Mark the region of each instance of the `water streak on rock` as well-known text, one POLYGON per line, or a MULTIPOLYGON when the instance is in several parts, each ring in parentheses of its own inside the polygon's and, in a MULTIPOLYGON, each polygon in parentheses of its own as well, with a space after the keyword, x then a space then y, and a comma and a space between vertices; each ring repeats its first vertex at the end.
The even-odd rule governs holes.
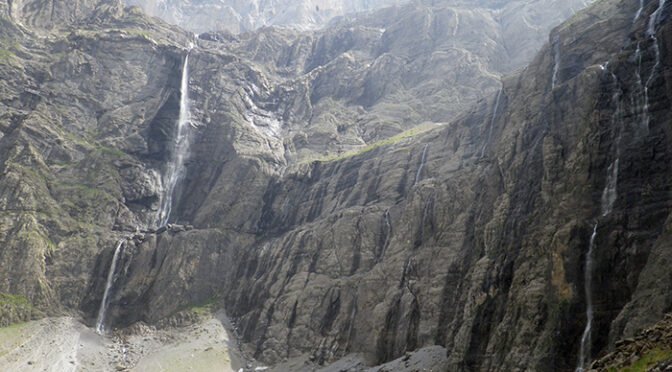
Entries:
POLYGON ((109 270, 107 277, 103 298, 101 302, 96 322, 96 332, 99 334, 103 334, 105 331, 105 314, 109 305, 109 295, 112 287, 116 279, 115 274, 117 265, 123 250, 126 240, 122 239, 117 244, 109 270))
POLYGON ((193 44, 190 45, 184 62, 181 81, 181 91, 180 110, 177 131, 171 156, 171 160, 165 173, 163 179, 164 190, 162 195, 160 208, 157 215, 156 224, 159 227, 165 226, 169 221, 172 212, 173 196, 176 187, 178 183, 184 175, 184 162, 189 152, 189 144, 190 106, 188 91, 189 89, 189 57, 193 44))
POLYGON ((655 63, 643 88, 644 87, 643 128, 648 130, 650 121, 649 104, 649 86, 653 81, 657 71, 660 66, 660 48, 656 34, 655 28, 657 25, 661 14, 667 0, 659 0, 658 8, 650 15, 646 34, 652 41, 652 45, 655 56, 655 63))
POLYGON ((414 185, 418 183, 421 177, 421 173, 423 169, 426 160, 426 156, 429 144, 425 144, 421 159, 421 161, 420 165, 416 174, 414 185))
POLYGON ((503 86, 499 91, 496 99, 491 118, 488 135, 487 139, 483 146, 480 157, 479 159, 484 157, 487 146, 490 144, 492 136, 493 129, 498 111, 503 90, 503 86))
POLYGON ((561 56, 560 51, 560 45, 559 35, 555 35, 553 42, 553 53, 554 63, 552 79, 552 90, 556 87, 558 76, 560 65, 560 60, 561 56))
MULTIPOLYGON (((617 188, 622 136, 623 129, 620 124, 621 104, 620 105, 621 93, 617 76, 608 70, 608 63, 601 66, 603 71, 608 72, 612 80, 613 88, 613 93, 611 98, 614 109, 611 119, 610 124, 616 134, 614 142, 616 147, 615 159, 610 165, 607 172, 607 176, 601 197, 601 217, 609 215, 613 210, 614 205, 618 195, 617 188)), ((592 284, 593 266, 593 253, 595 249, 595 242, 597 234, 598 223, 596 221, 590 239, 589 248, 586 256, 584 268, 584 286, 586 302, 586 325, 581 340, 578 367, 577 365, 576 372, 584 372, 584 366, 589 366, 591 362, 591 350, 592 340, 591 336, 594 311, 593 306, 592 284)))
POLYGON ((587 305, 586 310, 587 322, 582 336, 579 359, 579 364, 575 372, 584 372, 584 366, 590 364, 591 346, 591 336, 593 316, 593 309, 592 292, 591 288, 592 284, 593 254, 597 233, 598 223, 596 222, 590 239, 589 248, 586 257, 584 269, 584 287, 587 305))

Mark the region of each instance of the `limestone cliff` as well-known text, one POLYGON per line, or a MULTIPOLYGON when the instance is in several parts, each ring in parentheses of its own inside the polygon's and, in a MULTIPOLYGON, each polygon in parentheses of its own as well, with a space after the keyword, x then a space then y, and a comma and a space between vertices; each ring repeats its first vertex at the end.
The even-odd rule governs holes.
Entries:
POLYGON ((583 354, 584 366, 616 345, 616 341, 656 322, 672 309, 669 268, 671 188, 670 95, 671 10, 666 1, 600 0, 553 30, 547 44, 527 67, 505 77, 501 91, 496 75, 516 68, 490 59, 505 58, 496 32, 489 33, 489 17, 454 6, 424 3, 383 10, 377 16, 339 22, 316 33, 269 28, 237 36, 212 32, 198 37, 111 0, 64 2, 0 0, 0 119, 0 291, 17 319, 77 311, 93 325, 107 286, 108 267, 116 254, 119 270, 109 298, 108 326, 123 327, 138 321, 156 323, 194 302, 210 301, 231 315, 245 350, 264 363, 276 364, 306 357, 319 366, 359 353, 359 367, 389 362, 420 349, 445 355, 438 363, 450 371, 574 370, 583 354), (171 221, 190 226, 156 227, 156 215, 164 190, 161 178, 171 160, 180 108, 182 72, 190 42, 196 46, 189 52, 190 151, 184 166, 186 177, 176 188, 171 221), (461 19, 457 34, 450 37, 456 14, 461 19), (408 36, 406 29, 427 31, 408 36))
POLYGON ((245 1, 235 0, 124 0, 127 4, 140 6, 146 13, 160 18, 194 32, 219 31, 226 31, 238 33, 257 29, 261 27, 273 25, 288 26, 299 29, 314 29, 324 25, 334 18, 373 10, 385 6, 404 2, 407 0, 339 0, 335 1, 315 0, 249 0, 245 1))

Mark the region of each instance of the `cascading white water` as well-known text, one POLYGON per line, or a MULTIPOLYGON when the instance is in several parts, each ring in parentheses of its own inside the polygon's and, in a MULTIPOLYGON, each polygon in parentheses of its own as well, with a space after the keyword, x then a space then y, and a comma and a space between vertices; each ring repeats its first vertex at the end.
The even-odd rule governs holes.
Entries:
POLYGON ((639 18, 643 10, 644 4, 643 5, 643 0, 640 0, 640 4, 639 8, 636 13, 633 19, 633 23, 637 21, 639 18))
POLYGON ((643 122, 643 128, 648 130, 650 121, 649 108, 649 86, 653 81, 656 73, 660 65, 660 49, 656 35, 655 28, 658 23, 661 14, 667 0, 659 0, 658 8, 650 15, 646 34, 652 41, 652 46, 654 50, 655 57, 655 61, 648 78, 643 87, 644 91, 643 122))
POLYGON ((189 149, 190 104, 188 95, 189 85, 189 56, 194 44, 190 44, 183 66, 180 91, 181 95, 179 117, 177 127, 177 131, 171 156, 171 162, 167 165, 167 169, 163 179, 163 194, 161 198, 161 203, 156 220, 156 225, 160 227, 166 225, 169 221, 172 210, 173 194, 178 183, 182 177, 184 172, 184 161, 188 155, 189 149))
POLYGON ((499 91, 495 102, 490 122, 490 125, 487 139, 483 146, 479 160, 480 159, 484 157, 486 149, 489 144, 491 140, 493 129, 495 123, 496 117, 500 103, 501 98, 503 91, 503 86, 502 86, 499 91))
POLYGON ((580 349, 579 362, 576 372, 584 372, 583 366, 590 363, 591 345, 591 336, 593 316, 592 289, 591 291, 592 281, 592 272, 593 262, 592 258, 597 234, 598 223, 595 223, 590 240, 589 247, 586 257, 584 271, 584 287, 587 307, 586 308, 587 323, 582 336, 580 349))
POLYGON ((424 149, 423 151, 420 165, 416 174, 414 185, 418 183, 420 179, 422 170, 424 166, 426 158, 426 156, 429 144, 425 144, 424 149))
POLYGON ((389 207, 385 212, 385 222, 387 231, 386 232, 386 237, 385 241, 383 245, 383 249, 386 247, 389 242, 390 238, 391 238, 392 228, 389 216, 389 207))
MULTIPOLYGON (((591 359, 591 349, 592 341, 591 336, 594 311, 593 306, 592 286, 593 256, 596 245, 597 230, 599 222, 595 222, 592 234, 591 234, 588 251, 586 255, 584 270, 584 286, 586 302, 586 325, 581 340, 578 365, 575 372, 584 372, 584 366, 590 365, 591 359)), ((619 165, 621 153, 622 128, 614 128, 617 133, 615 140, 616 150, 615 160, 610 165, 607 171, 607 178, 601 196, 601 217, 609 215, 612 211, 618 194, 617 189, 619 165)), ((607 68, 608 64, 602 66, 603 71, 609 72, 613 82, 614 88, 614 93, 612 96, 612 103, 614 106, 614 113, 611 119, 612 128, 619 124, 619 117, 621 113, 621 106, 620 102, 621 96, 617 76, 607 68)))
POLYGON ((554 38, 553 45, 553 51, 554 65, 552 77, 552 89, 554 89, 556 85, 560 66, 560 57, 561 59, 560 50, 560 42, 559 37, 557 34, 554 38))
POLYGON ((120 257, 123 252, 123 248, 125 244, 125 239, 121 239, 118 243, 116 247, 107 277, 106 284, 102 300, 100 306, 96 322, 96 332, 99 334, 103 334, 105 331, 105 314, 107 310, 109 303, 109 296, 111 288, 115 281, 115 274, 117 265, 120 257))
MULTIPOLYGON (((631 101, 632 113, 634 117, 638 117, 640 114, 643 117, 649 115, 643 111, 645 106, 644 99, 644 84, 642 80, 641 69, 642 71, 642 57, 641 42, 637 42, 636 47, 635 54, 634 58, 637 64, 635 71, 635 81, 637 85, 635 89, 632 90, 631 97, 631 101)), ((644 122, 644 119, 639 119, 638 122, 644 122)))

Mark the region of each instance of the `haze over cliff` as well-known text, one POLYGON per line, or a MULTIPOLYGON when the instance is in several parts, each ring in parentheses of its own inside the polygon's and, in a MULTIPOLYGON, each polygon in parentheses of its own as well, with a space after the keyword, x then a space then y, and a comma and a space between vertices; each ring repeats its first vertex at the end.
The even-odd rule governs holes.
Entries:
MULTIPOLYGON (((671 243, 672 179, 672 6, 663 0, 599 0, 586 7, 582 1, 418 1, 390 6, 362 1, 369 12, 337 19, 318 29, 306 31, 322 21, 288 28, 229 22, 251 31, 235 34, 214 29, 197 35, 115 0, 0 0, 0 325, 30 322, 0 329, 0 369, 39 371, 155 370, 161 366, 252 370, 263 363, 280 371, 409 371, 417 369, 456 371, 573 371, 615 365, 624 368, 644 357, 662 366, 672 354, 666 314, 672 311, 671 243)), ((171 3, 186 14, 197 2, 171 3)))
POLYGON ((407 0, 251 0, 244 1, 236 0, 125 0, 126 4, 139 6, 148 14, 160 17, 165 20, 195 32, 218 31, 226 31, 238 33, 272 25, 287 26, 304 30, 317 28, 326 24, 333 18, 377 9, 389 5, 402 3, 407 0))

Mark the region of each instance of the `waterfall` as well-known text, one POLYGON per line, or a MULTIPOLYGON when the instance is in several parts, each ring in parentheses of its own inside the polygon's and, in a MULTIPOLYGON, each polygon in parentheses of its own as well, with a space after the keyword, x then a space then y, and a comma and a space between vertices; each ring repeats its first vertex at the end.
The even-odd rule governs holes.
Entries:
MULTIPOLYGON (((642 68, 642 57, 641 42, 638 42, 636 47, 634 59, 638 66, 635 69, 635 81, 637 85, 636 89, 632 89, 631 98, 632 113, 634 117, 638 117, 641 114, 643 118, 649 115, 643 109, 649 105, 644 102, 644 84, 642 78, 641 72, 642 68)), ((640 121, 644 122, 648 121, 647 119, 643 119, 640 121)))
POLYGON ((595 246, 595 242, 597 234, 598 223, 596 222, 594 226, 589 245, 589 249, 586 256, 584 271, 584 287, 586 299, 586 313, 587 321, 581 340, 579 362, 576 372, 583 372, 584 365, 590 364, 591 344, 591 337, 593 314, 592 289, 591 291, 592 281, 593 253, 595 246))
POLYGON ((634 17, 633 22, 634 23, 638 20, 640 16, 644 6, 643 1, 644 0, 640 0, 640 4, 639 8, 636 13, 634 17))
POLYGON ((500 103, 501 98, 503 90, 503 86, 502 86, 499 91, 495 102, 490 122, 490 125, 487 139, 482 149, 481 154, 479 159, 482 159, 484 157, 487 146, 489 145, 491 140, 493 129, 495 123, 496 117, 500 103))
POLYGON ((554 36, 553 47, 553 51, 554 65, 552 77, 552 89, 554 89, 556 85, 559 71, 560 63, 560 59, 561 55, 560 54, 559 35, 554 36))
POLYGON ((112 287, 115 281, 115 276, 116 268, 126 240, 122 238, 118 243, 116 247, 107 277, 103 298, 101 302, 96 322, 96 332, 99 334, 103 334, 105 331, 105 327, 104 323, 105 319, 105 314, 107 310, 109 303, 109 294, 112 287))
POLYGON ((389 243, 389 242, 391 238, 392 231, 392 227, 390 221, 389 213, 389 209, 390 208, 386 209, 384 216, 385 218, 385 223, 387 231, 386 232, 386 237, 383 246, 381 254, 381 258, 384 251, 385 249, 389 243))
POLYGON ((608 171, 607 180, 602 195, 601 199, 602 209, 602 216, 606 216, 611 213, 614 204, 617 198, 617 187, 619 164, 619 158, 616 158, 613 163, 609 166, 608 171))
POLYGON ((616 148, 616 154, 615 159, 608 168, 607 174, 607 178, 601 198, 602 217, 610 214, 613 209, 614 204, 617 198, 617 187, 619 168, 621 153, 621 147, 623 128, 619 125, 619 116, 621 113, 621 106, 620 101, 621 97, 617 75, 607 69, 608 64, 605 63, 604 70, 609 73, 614 85, 614 92, 612 96, 612 103, 614 107, 614 112, 611 118, 611 125, 617 133, 614 140, 616 148))
POLYGON ((424 166, 426 158, 426 156, 429 144, 425 144, 424 149, 423 151, 420 165, 416 174, 414 185, 418 183, 420 179, 422 170, 424 166))
POLYGON ((648 130, 650 120, 649 109, 649 96, 648 92, 651 82, 653 82, 655 75, 660 65, 660 49, 656 35, 655 28, 658 23, 660 15, 667 0, 659 0, 659 7, 650 15, 646 35, 652 40, 655 57, 655 63, 651 70, 650 74, 643 88, 644 90, 644 103, 643 110, 644 116, 643 127, 648 130))
POLYGON ((190 109, 190 105, 188 93, 189 87, 189 56, 194 44, 190 44, 184 62, 182 74, 180 91, 181 95, 179 118, 177 125, 177 133, 175 138, 171 156, 171 160, 163 177, 163 184, 164 188, 160 208, 157 215, 156 221, 156 225, 160 227, 167 224, 171 215, 174 191, 184 172, 184 163, 189 151, 189 141, 190 109))
MULTIPOLYGON (((619 121, 619 117, 621 110, 620 100, 621 96, 617 78, 615 73, 608 71, 608 63, 601 66, 602 70, 609 73, 614 85, 614 92, 612 96, 612 103, 614 106, 614 113, 611 118, 611 124, 615 131, 618 131, 614 140, 616 148, 616 154, 615 159, 608 168, 606 181, 601 196, 601 217, 609 215, 612 211, 618 194, 617 189, 619 166, 621 152, 622 128, 615 128, 619 121)), ((592 276, 593 268, 593 254, 596 244, 598 222, 595 222, 589 243, 589 248, 586 256, 584 268, 584 286, 586 302, 586 325, 581 340, 578 367, 577 365, 576 372, 584 372, 584 366, 589 366, 591 361, 591 347, 592 341, 591 337, 593 317, 592 276)))

